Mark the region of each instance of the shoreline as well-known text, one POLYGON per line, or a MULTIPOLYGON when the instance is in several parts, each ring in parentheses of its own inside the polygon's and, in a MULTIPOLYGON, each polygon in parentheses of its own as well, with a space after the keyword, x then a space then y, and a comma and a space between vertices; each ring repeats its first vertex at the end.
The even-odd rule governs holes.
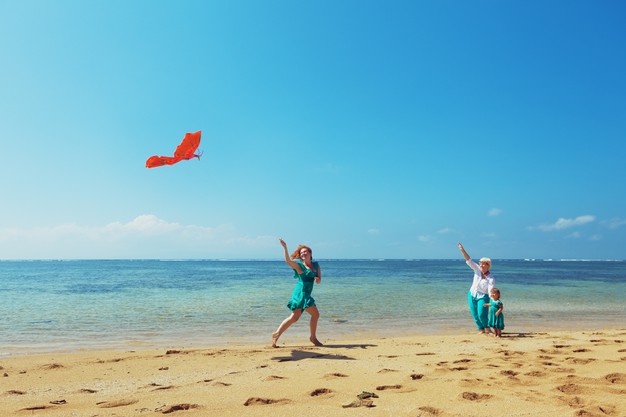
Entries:
MULTIPOLYGON (((265 337, 253 336, 238 336, 229 338, 199 337, 189 339, 157 337, 142 339, 121 339, 117 341, 104 342, 100 339, 90 342, 84 338, 78 343, 73 344, 63 340, 27 346, 5 345, 0 347, 0 359, 41 354, 66 354, 95 351, 115 351, 175 349, 224 348, 240 346, 259 346, 271 345, 271 328, 265 337)), ((335 332, 333 327, 326 333, 322 327, 318 327, 318 337, 322 341, 362 340, 428 336, 453 336, 470 335, 474 333, 473 322, 466 325, 455 323, 447 326, 424 326, 387 328, 383 330, 356 330, 335 332)), ((573 321, 546 321, 542 319, 536 321, 528 320, 519 320, 511 326, 508 319, 507 327, 503 332, 503 337, 518 334, 568 331, 572 332, 583 331, 594 331, 595 329, 618 330, 624 327, 615 319, 615 323, 603 321, 603 326, 597 326, 601 320, 573 321), (516 328, 516 331, 506 330, 516 328)), ((280 339, 279 344, 300 343, 305 345, 308 341, 308 322, 303 322, 291 328, 280 339)))
MULTIPOLYGON (((184 340, 168 338, 129 339, 103 343, 100 339, 91 344, 82 339, 80 344, 68 344, 61 341, 54 343, 44 343, 34 346, 0 346, 0 359, 34 355, 59 354, 69 354, 87 352, 100 352, 115 351, 120 352, 140 350, 181 349, 225 348, 242 346, 253 347, 262 347, 271 345, 271 331, 268 330, 266 339, 256 336, 248 337, 240 336, 227 339, 213 337, 188 339, 184 340)), ((430 336, 453 336, 472 335, 475 331, 471 322, 467 326, 454 324, 445 327, 439 326, 432 326, 416 328, 400 327, 382 330, 359 330, 335 333, 331 331, 326 333, 318 327, 318 337, 322 342, 329 341, 340 342, 346 340, 390 339, 395 338, 430 336)), ((540 325, 536 322, 524 321, 515 325, 516 331, 506 331, 514 326, 508 326, 503 332, 503 338, 512 337, 519 335, 535 333, 592 331, 599 329, 610 331, 618 331, 624 327, 617 323, 606 323, 602 326, 594 326, 600 322, 592 319, 582 323, 578 321, 566 322, 547 322, 539 319, 540 325)), ((306 326, 302 325, 290 328, 279 340, 279 344, 308 344, 308 321, 306 326)))
POLYGON ((185 416, 229 415, 238 416, 290 416, 294 415, 353 416, 365 413, 372 416, 474 416, 496 413, 511 416, 620 416, 626 406, 626 363, 626 327, 614 328, 504 333, 500 339, 467 331, 462 334, 416 334, 398 337, 326 339, 324 347, 316 347, 296 337, 281 339, 278 349, 265 344, 125 350, 91 350, 24 355, 0 358, 0 414, 7 417, 29 414, 52 416, 103 416, 126 415, 159 416, 170 414, 185 416))

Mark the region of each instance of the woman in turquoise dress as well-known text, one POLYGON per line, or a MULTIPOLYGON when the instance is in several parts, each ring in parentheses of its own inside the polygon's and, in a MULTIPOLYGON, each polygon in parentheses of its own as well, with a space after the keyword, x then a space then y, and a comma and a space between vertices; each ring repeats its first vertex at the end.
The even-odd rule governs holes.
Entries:
POLYGON ((489 303, 484 304, 484 308, 489 307, 488 316, 488 326, 492 328, 496 337, 501 337, 501 333, 505 326, 504 325, 503 304, 500 298, 500 292, 498 288, 493 288, 490 293, 490 299, 489 303))
POLYGON ((310 341, 317 346, 322 346, 322 343, 317 339, 316 334, 317 325, 319 317, 319 313, 314 300, 311 295, 315 283, 321 284, 321 270, 319 264, 312 260, 312 250, 308 247, 304 245, 300 245, 290 256, 286 244, 281 238, 280 242, 284 250, 285 261, 294 271, 294 278, 298 280, 290 301, 286 305, 291 311, 291 315, 283 321, 272 335, 272 347, 277 347, 278 338, 293 324, 298 321, 304 311, 311 315, 310 326, 310 341))

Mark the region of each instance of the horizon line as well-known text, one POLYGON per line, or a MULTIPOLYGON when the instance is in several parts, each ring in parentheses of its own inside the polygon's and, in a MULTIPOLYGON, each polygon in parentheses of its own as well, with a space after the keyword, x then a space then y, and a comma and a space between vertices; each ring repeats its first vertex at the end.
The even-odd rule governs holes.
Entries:
MULTIPOLYGON (((203 261, 238 262, 248 262, 285 261, 281 258, 4 258, 0 258, 0 262, 45 262, 56 261, 60 262, 71 261, 155 261, 172 262, 203 261)), ((491 258, 501 261, 549 262, 625 262, 626 259, 594 258, 491 258)), ((463 259, 453 258, 317 258, 316 261, 406 261, 464 261, 463 259)))

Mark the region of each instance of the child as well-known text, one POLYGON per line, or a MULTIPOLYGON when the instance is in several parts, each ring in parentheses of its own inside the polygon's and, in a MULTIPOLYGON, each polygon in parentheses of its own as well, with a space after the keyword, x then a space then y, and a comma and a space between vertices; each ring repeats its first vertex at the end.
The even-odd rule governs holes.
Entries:
POLYGON ((488 326, 492 328, 494 332, 496 337, 501 337, 501 333, 505 326, 504 325, 503 304, 500 300, 500 292, 498 288, 493 288, 490 292, 490 302, 484 304, 484 307, 489 307, 488 318, 488 326))

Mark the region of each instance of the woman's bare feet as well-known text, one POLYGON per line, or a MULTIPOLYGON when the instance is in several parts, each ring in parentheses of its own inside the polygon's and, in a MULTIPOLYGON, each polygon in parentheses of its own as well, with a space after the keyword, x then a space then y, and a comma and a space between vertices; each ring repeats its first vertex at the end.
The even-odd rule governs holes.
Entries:
POLYGON ((272 336, 272 346, 273 348, 277 348, 278 347, 277 343, 280 336, 280 334, 278 333, 273 333, 272 336))
POLYGON ((313 337, 311 337, 310 340, 315 346, 323 346, 323 345, 317 338, 313 337))

